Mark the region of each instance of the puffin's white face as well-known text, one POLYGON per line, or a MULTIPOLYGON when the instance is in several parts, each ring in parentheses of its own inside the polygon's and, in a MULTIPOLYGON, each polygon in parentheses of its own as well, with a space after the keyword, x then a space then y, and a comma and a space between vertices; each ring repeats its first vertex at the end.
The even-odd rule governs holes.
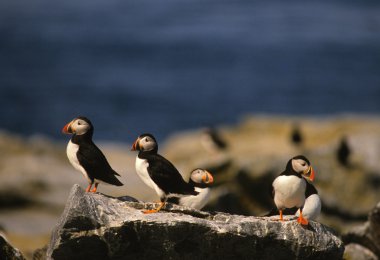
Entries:
POLYGON ((91 127, 85 120, 81 119, 75 119, 70 126, 74 134, 81 135, 86 133, 91 127))
POLYGON ((314 179, 315 173, 311 165, 306 161, 300 158, 295 158, 297 159, 292 159, 291 164, 292 162, 292 167, 294 170, 296 172, 303 175, 311 181, 315 180, 314 179))
POLYGON ((90 123, 81 118, 77 118, 73 120, 70 123, 66 124, 62 130, 63 133, 70 134, 82 135, 86 133, 87 131, 91 129, 91 127, 92 127, 90 123))
POLYGON ((310 166, 309 165, 305 160, 301 159, 293 159, 292 162, 292 167, 295 171, 296 172, 301 174, 306 173, 309 169, 310 166))
POLYGON ((209 184, 213 183, 213 178, 211 174, 207 171, 203 169, 196 169, 192 171, 190 177, 193 182, 198 183, 202 183, 209 184))
POLYGON ((140 138, 138 138, 138 145, 137 149, 143 151, 149 151, 154 150, 157 146, 157 144, 155 140, 150 136, 143 136, 140 138))

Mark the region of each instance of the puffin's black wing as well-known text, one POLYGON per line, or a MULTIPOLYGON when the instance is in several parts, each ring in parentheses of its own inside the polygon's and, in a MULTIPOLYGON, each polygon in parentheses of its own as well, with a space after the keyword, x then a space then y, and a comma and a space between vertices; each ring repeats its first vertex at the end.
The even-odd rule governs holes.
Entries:
POLYGON ((306 185, 305 198, 306 198, 314 194, 318 194, 318 192, 314 186, 310 183, 307 181, 306 180, 306 185))
POLYGON ((181 175, 172 163, 163 157, 158 154, 150 154, 147 159, 149 164, 148 171, 150 176, 155 183, 167 194, 172 193, 188 195, 196 195, 199 193, 194 190, 194 187, 189 184, 185 182, 181 175))
POLYGON ((77 155, 80 164, 82 165, 89 175, 89 177, 100 180, 104 182, 118 186, 124 185, 114 176, 116 175, 121 176, 112 169, 103 153, 101 151, 94 143, 82 143, 79 148, 77 155))

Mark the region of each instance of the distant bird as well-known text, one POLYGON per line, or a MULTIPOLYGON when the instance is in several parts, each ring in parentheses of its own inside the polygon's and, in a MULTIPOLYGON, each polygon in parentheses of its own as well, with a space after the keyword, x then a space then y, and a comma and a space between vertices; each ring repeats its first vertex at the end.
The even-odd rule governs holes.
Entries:
POLYGON ((298 146, 302 144, 303 140, 303 137, 300 129, 298 125, 294 125, 291 133, 291 141, 294 145, 298 146))
POLYGON ((194 208, 199 210, 203 208, 206 204, 209 198, 210 192, 210 187, 213 182, 213 176, 206 170, 198 168, 192 171, 190 177, 189 184, 194 187, 199 194, 195 195, 190 195, 179 197, 173 197, 166 200, 171 203, 177 204, 183 206, 194 208))
POLYGON ((349 166, 349 158, 351 153, 351 149, 350 148, 346 137, 342 137, 338 148, 336 152, 336 157, 339 163, 343 166, 349 166))
POLYGON ((121 176, 111 168, 106 158, 98 147, 93 143, 92 138, 94 130, 92 123, 85 117, 77 117, 63 127, 62 132, 66 134, 72 134, 71 140, 68 143, 66 152, 69 160, 73 167, 81 172, 89 182, 86 192, 96 192, 98 185, 100 182, 118 186, 122 186, 123 185, 114 175, 121 176), (93 184, 96 186, 91 190, 93 184))
POLYGON ((283 211, 284 209, 296 207, 300 209, 300 214, 297 220, 300 224, 304 225, 308 225, 308 220, 304 218, 302 212, 305 201, 307 182, 303 177, 303 176, 310 179, 313 182, 315 173, 308 159, 304 155, 299 155, 294 157, 287 162, 286 169, 272 182, 272 193, 274 198, 274 202, 276 206, 279 211, 280 216, 280 220, 283 221, 283 211))
MULTIPOLYGON (((302 212, 303 217, 308 220, 314 220, 320 215, 322 204, 321 200, 316 189, 311 183, 307 182, 306 181, 307 186, 306 187, 305 197, 305 201, 302 212)), ((300 216, 300 208, 296 213, 297 216, 300 216)))
POLYGON ((225 150, 228 148, 227 142, 226 142, 215 128, 207 128, 202 132, 201 142, 205 149, 211 153, 213 153, 225 150))
POLYGON ((132 147, 132 151, 139 151, 139 152, 136 158, 136 171, 139 176, 146 185, 155 190, 160 198, 161 203, 156 209, 143 211, 145 214, 158 212, 165 204, 168 198, 174 196, 179 197, 183 195, 197 195, 198 193, 193 186, 186 182, 172 163, 162 156, 158 154, 158 145, 156 140, 153 135, 147 133, 139 136, 134 143, 132 147))

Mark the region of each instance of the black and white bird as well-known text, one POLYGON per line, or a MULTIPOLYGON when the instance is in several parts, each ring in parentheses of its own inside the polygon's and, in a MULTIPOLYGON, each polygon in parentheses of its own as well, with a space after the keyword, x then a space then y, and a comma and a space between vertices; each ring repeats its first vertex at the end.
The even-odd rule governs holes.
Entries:
POLYGON ((159 206, 156 209, 143 211, 146 213, 151 213, 158 212, 165 204, 168 198, 173 196, 180 197, 183 195, 197 195, 198 193, 193 186, 186 182, 185 181, 182 176, 172 163, 162 156, 158 154, 158 145, 156 140, 153 135, 147 133, 139 136, 134 143, 132 147, 132 151, 139 151, 139 152, 136 158, 136 171, 139 176, 146 185, 155 190, 159 197, 161 202, 159 206))
MULTIPOLYGON (((322 204, 320 197, 317 190, 316 189, 311 183, 307 182, 306 181, 305 201, 302 211, 302 214, 305 219, 309 221, 310 220, 314 220, 320 215, 322 204)), ((296 213, 297 216, 300 216, 301 213, 299 208, 296 213)))
POLYGON ((343 166, 348 167, 350 163, 350 157, 351 151, 347 138, 344 136, 343 136, 340 141, 339 147, 338 148, 336 152, 336 157, 339 163, 343 166))
POLYGON ((98 147, 93 143, 92 139, 94 128, 90 120, 85 117, 77 117, 63 127, 62 132, 66 134, 72 134, 71 140, 69 142, 66 150, 68 159, 75 169, 79 170, 85 177, 88 181, 89 184, 85 192, 96 192, 99 183, 105 183, 118 186, 122 186, 123 185, 114 175, 121 176, 112 169, 104 155, 98 147), (92 185, 96 186, 91 190, 92 185))
POLYGON ((194 208, 199 210, 203 208, 207 204, 210 194, 210 187, 213 182, 213 177, 211 173, 203 169, 197 168, 191 172, 189 182, 190 185, 193 186, 198 193, 197 195, 190 195, 178 197, 172 197, 167 200, 168 202, 176 204, 183 206, 194 208))
MULTIPOLYGON (((309 221, 310 220, 316 220, 316 218, 320 215, 322 206, 322 202, 317 190, 316 189, 311 183, 307 182, 306 181, 305 202, 302 211, 302 213, 303 217, 309 221)), ((300 209, 295 207, 294 208, 286 209, 283 210, 283 214, 300 216, 300 209)), ((278 211, 277 209, 273 209, 265 215, 263 216, 270 216, 277 215, 278 211)))
POLYGON ((209 153, 214 154, 218 152, 226 150, 228 147, 227 143, 222 137, 218 131, 214 128, 205 128, 202 133, 201 142, 203 146, 209 153))
POLYGON ((300 209, 299 216, 297 220, 300 224, 304 225, 308 225, 308 220, 303 217, 303 207, 305 202, 307 182, 305 178, 307 178, 313 182, 315 174, 313 169, 308 159, 304 155, 299 155, 294 157, 287 162, 286 169, 272 182, 272 193, 274 198, 274 202, 276 206, 279 211, 280 216, 280 220, 283 221, 283 210, 286 209, 296 207, 300 209))
POLYGON ((303 140, 303 136, 301 132, 301 130, 298 124, 294 124, 292 129, 290 138, 292 143, 296 146, 298 146, 302 145, 303 140))

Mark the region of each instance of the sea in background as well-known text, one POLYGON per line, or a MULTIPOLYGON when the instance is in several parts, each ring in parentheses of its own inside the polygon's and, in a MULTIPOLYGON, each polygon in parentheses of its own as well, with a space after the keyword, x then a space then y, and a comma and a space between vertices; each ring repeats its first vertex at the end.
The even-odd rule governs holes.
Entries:
POLYGON ((68 139, 59 132, 65 124, 77 115, 86 115, 94 122, 96 139, 125 142, 132 142, 141 132, 151 132, 162 140, 177 131, 233 123, 248 114, 326 116, 349 113, 379 116, 380 109, 380 1, 345 1, 332 0, 314 1, 289 1, 141 0, 135 1, 113 0, 71 0, 59 1, 37 0, 6 0, 0 3, 0 128, 24 136, 40 134, 59 140, 68 139))

